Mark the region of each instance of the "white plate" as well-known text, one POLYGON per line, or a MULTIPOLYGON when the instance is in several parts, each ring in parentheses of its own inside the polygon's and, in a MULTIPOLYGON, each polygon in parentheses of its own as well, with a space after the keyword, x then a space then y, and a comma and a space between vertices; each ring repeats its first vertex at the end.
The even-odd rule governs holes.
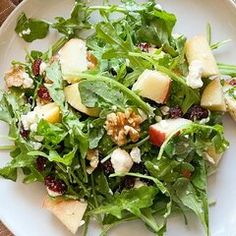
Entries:
MULTIPOLYGON (((58 220, 45 210, 41 208, 42 202, 45 192, 43 186, 39 184, 35 184, 28 186, 18 183, 16 184, 9 181, 0 180, 0 218, 10 229, 16 236, 67 236, 71 235, 58 220)), ((236 10, 231 1, 227 0, 166 0, 164 1, 159 1, 165 9, 171 11, 177 15, 178 21, 177 26, 175 31, 191 36, 200 33, 204 33, 207 22, 211 23, 213 31, 213 40, 220 40, 230 38, 233 40, 229 45, 215 52, 219 61, 232 63, 236 64, 236 10)), ((236 160, 235 156, 236 150, 236 124, 230 119, 226 117, 224 122, 226 130, 226 136, 231 142, 231 146, 229 150, 225 155, 219 167, 218 173, 209 180, 209 193, 210 199, 214 199, 218 202, 215 206, 210 208, 210 218, 211 232, 213 236, 236 236, 236 189, 235 185, 236 175, 236 160)), ((24 10, 28 16, 38 17, 52 20, 54 16, 68 16, 74 0, 25 0, 12 14, 0 31, 0 78, 3 78, 3 74, 9 67, 11 60, 24 60, 25 49, 41 49, 46 50, 58 36, 53 31, 48 38, 44 40, 37 41, 29 45, 25 43, 15 35, 14 29, 17 16, 24 10)), ((190 217, 189 225, 185 226, 181 216, 174 216, 169 219, 167 236, 200 236, 204 234, 199 223, 195 217, 190 217)), ((147 231, 142 223, 132 222, 118 227, 112 231, 110 235, 120 235, 127 236, 133 233, 137 236, 153 235, 147 231)), ((98 226, 91 225, 89 235, 92 236, 98 235, 98 226)), ((0 159, 0 166, 7 162, 9 155, 3 152, 0 159)), ((6 127, 1 124, 0 129, 1 134, 6 133, 6 127)), ((2 146, 5 140, 0 140, 2 146)), ((3 79, 1 79, 1 84, 3 87, 3 79)), ((98 1, 93 0, 94 3, 98 1)))

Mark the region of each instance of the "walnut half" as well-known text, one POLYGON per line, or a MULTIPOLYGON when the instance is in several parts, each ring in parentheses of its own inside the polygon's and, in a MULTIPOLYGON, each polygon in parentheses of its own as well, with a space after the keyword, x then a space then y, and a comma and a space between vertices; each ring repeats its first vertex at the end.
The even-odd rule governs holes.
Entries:
POLYGON ((132 142, 136 142, 139 140, 140 136, 139 131, 140 133, 140 125, 143 121, 142 117, 134 112, 132 109, 128 108, 123 112, 111 113, 107 115, 107 118, 105 124, 105 128, 107 132, 108 135, 111 136, 112 140, 120 146, 121 146, 127 143, 128 136, 130 138, 132 142))

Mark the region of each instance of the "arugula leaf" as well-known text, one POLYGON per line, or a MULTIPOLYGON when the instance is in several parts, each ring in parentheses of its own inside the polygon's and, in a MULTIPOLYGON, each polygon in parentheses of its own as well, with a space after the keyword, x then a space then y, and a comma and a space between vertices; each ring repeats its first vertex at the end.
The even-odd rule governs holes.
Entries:
POLYGON ((49 25, 47 22, 40 20, 31 18, 27 18, 27 17, 24 12, 18 17, 17 24, 15 30, 17 34, 27 42, 31 42, 37 39, 42 39, 46 37, 49 31, 49 25))
POLYGON ((50 124, 50 123, 43 119, 39 122, 37 129, 37 134, 44 137, 44 142, 48 144, 56 145, 63 141, 63 140, 66 136, 68 133, 59 125, 50 124))
POLYGON ((7 123, 11 123, 12 117, 12 116, 9 110, 10 106, 10 105, 7 100, 6 98, 6 94, 3 94, 3 91, 0 95, 1 96, 0 105, 0 120, 7 123))
POLYGON ((32 166, 28 169, 30 169, 30 173, 27 174, 23 180, 23 183, 28 184, 33 183, 38 181, 39 182, 44 182, 44 176, 33 166, 32 166))
POLYGON ((66 138, 65 142, 69 142, 70 145, 74 146, 78 146, 82 159, 85 159, 89 146, 88 134, 84 132, 83 133, 84 124, 81 122, 80 122, 78 118, 74 113, 70 112, 71 113, 67 113, 63 118, 63 123, 67 128, 69 132, 69 134, 66 138))
POLYGON ((117 89, 113 88, 104 82, 99 80, 97 81, 83 81, 79 83, 79 88, 81 96, 82 103, 86 106, 89 107, 108 107, 108 108, 113 105, 114 105, 123 110, 126 102, 125 101, 123 94, 119 91, 117 89))
MULTIPOLYGON (((146 12, 142 14, 142 24, 140 28, 137 32, 137 37, 140 42, 146 42, 157 45, 159 48, 163 45, 170 45, 169 40, 170 39, 173 28, 176 22, 176 18, 175 15, 166 12, 158 9, 154 8, 154 2, 151 10, 149 7, 149 11, 146 12)), ((171 52, 170 50, 167 51, 171 52)))
POLYGON ((52 161, 58 162, 63 164, 67 166, 70 166, 75 156, 77 149, 77 147, 74 147, 73 150, 66 154, 61 157, 55 150, 50 150, 49 155, 49 160, 52 161))
POLYGON ((89 147, 90 149, 94 149, 97 148, 100 141, 103 137, 105 133, 104 126, 103 128, 104 122, 105 121, 99 118, 95 120, 92 120, 94 121, 88 123, 89 137, 89 147))
POLYGON ((50 151, 49 149, 49 154, 43 153, 45 152, 37 151, 31 151, 27 153, 30 156, 41 156, 46 158, 50 161, 52 162, 53 161, 59 163, 61 163, 67 166, 69 166, 71 165, 74 158, 77 150, 79 148, 75 147, 74 146, 73 150, 68 153, 63 155, 64 156, 59 155, 57 151, 52 149, 50 151))
POLYGON ((132 103, 134 105, 140 108, 149 115, 153 115, 153 110, 151 106, 143 101, 141 98, 132 91, 120 83, 111 78, 100 75, 96 75, 85 73, 76 73, 78 74, 73 74, 74 77, 85 78, 90 81, 96 82, 98 81, 103 82, 109 84, 113 87, 116 88, 122 92, 132 103))
POLYGON ((30 106, 26 104, 25 103, 25 98, 23 92, 18 90, 11 89, 9 92, 6 92, 0 91, 0 120, 1 120, 9 124, 10 124, 20 118, 23 113, 27 113, 30 109, 30 106))
POLYGON ((61 70, 60 66, 58 62, 54 62, 53 64, 46 68, 46 75, 49 80, 53 82, 52 84, 47 84, 46 86, 52 99, 60 106, 62 110, 65 110, 65 96, 63 90, 63 82, 61 70))
POLYGON ((67 38, 78 37, 81 30, 88 29, 92 28, 89 22, 89 20, 88 22, 91 13, 88 11, 88 7, 86 7, 85 3, 83 3, 79 1, 77 1, 71 13, 71 17, 68 19, 66 19, 62 17, 56 17, 56 22, 51 26, 56 29, 61 33, 64 34, 67 38))
POLYGON ((219 69, 221 74, 226 75, 230 75, 228 76, 235 77, 236 75, 236 66, 234 65, 227 64, 221 63, 217 63, 219 69))
POLYGON ((5 166, 7 167, 0 168, 0 176, 6 179, 13 180, 11 181, 16 181, 17 177, 17 169, 15 168, 10 167, 12 166, 5 166))
POLYGON ((157 188, 144 186, 137 189, 132 189, 127 191, 123 191, 122 193, 114 195, 115 196, 111 199, 111 203, 108 203, 103 206, 101 206, 91 212, 91 213, 96 214, 110 214, 120 219, 122 218, 122 210, 126 210, 130 212, 135 215, 140 215, 141 213, 140 209, 146 208, 151 206, 155 197, 158 192, 157 188))
POLYGON ((198 216, 205 228, 207 235, 209 235, 209 231, 208 212, 208 205, 206 201, 206 197, 204 193, 198 193, 198 191, 194 188, 192 184, 187 181, 189 180, 183 179, 178 179, 174 185, 173 187, 174 187, 176 195, 183 205, 192 210, 198 216))
POLYGON ((13 159, 11 161, 9 165, 13 168, 19 168, 28 167, 34 164, 35 162, 36 157, 31 157, 33 156, 28 155, 29 152, 34 150, 31 144, 32 143, 27 143, 26 141, 18 140, 16 142, 15 140, 15 145, 17 148, 10 153, 13 159))

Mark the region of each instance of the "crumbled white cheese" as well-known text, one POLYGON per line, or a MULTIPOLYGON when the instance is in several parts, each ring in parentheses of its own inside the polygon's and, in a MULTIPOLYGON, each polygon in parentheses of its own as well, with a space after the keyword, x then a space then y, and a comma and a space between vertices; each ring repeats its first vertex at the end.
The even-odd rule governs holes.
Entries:
POLYGON ((145 186, 147 186, 147 184, 142 181, 138 179, 136 180, 135 181, 134 188, 137 188, 135 189, 145 186))
POLYGON ((79 226, 79 227, 85 224, 85 221, 83 220, 81 220, 79 226))
POLYGON ((39 150, 42 146, 43 145, 39 142, 34 142, 32 141, 30 142, 34 149, 35 150, 39 150))
POLYGON ((111 155, 111 162, 114 169, 115 173, 125 173, 129 172, 133 165, 133 161, 131 157, 128 152, 119 148, 115 149, 111 155))
POLYGON ((45 72, 48 65, 44 62, 41 62, 40 67, 40 75, 43 75, 44 71, 45 72))
POLYGON ((35 111, 31 111, 29 112, 25 115, 22 115, 21 117, 21 121, 23 126, 25 130, 33 130, 31 129, 35 130, 35 124, 37 125, 39 119, 38 115, 35 111))
POLYGON ((168 106, 162 106, 160 109, 162 114, 165 115, 167 115, 170 109, 168 106))
POLYGON ((63 195, 57 192, 51 191, 48 187, 46 188, 49 196, 53 197, 57 197, 63 195))
POLYGON ((22 75, 23 79, 24 77, 23 84, 23 88, 32 88, 33 86, 33 81, 29 76, 27 73, 23 72, 22 75))
POLYGON ((160 116, 155 116, 155 120, 156 122, 160 122, 162 119, 162 117, 160 116))
POLYGON ((202 76, 203 69, 203 65, 201 61, 197 60, 193 60, 189 67, 189 73, 187 77, 186 78, 186 82, 188 86, 194 89, 201 88, 203 86, 203 82, 201 78, 202 76))
POLYGON ((30 35, 31 31, 31 29, 29 28, 27 29, 22 31, 21 34, 24 35, 30 35))
POLYGON ((133 147, 130 153, 131 159, 132 157, 133 162, 138 163, 142 162, 141 161, 141 152, 139 148, 138 147, 134 147, 134 149, 133 147))
POLYGON ((41 142, 43 141, 44 137, 43 136, 35 135, 34 138, 36 141, 41 142))
POLYGON ((113 112, 117 111, 117 106, 115 105, 112 106, 112 111, 115 111, 113 112))
POLYGON ((36 132, 37 130, 37 126, 39 121, 43 118, 43 114, 39 111, 41 111, 41 106, 36 106, 33 111, 31 111, 26 114, 21 116, 21 121, 23 126, 25 130, 29 130, 33 132, 36 132))

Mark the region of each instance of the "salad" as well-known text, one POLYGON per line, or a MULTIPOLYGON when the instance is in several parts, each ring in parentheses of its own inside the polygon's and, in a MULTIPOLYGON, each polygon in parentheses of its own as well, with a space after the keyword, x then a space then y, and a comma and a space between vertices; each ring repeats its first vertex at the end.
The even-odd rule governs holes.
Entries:
POLYGON ((83 235, 87 234, 90 220, 96 220, 101 227, 101 235, 105 235, 115 226, 124 222, 139 219, 154 235, 164 235, 167 229, 167 218, 176 212, 182 214, 186 224, 188 212, 193 212, 203 225, 206 235, 210 235, 208 209, 210 204, 207 194, 207 177, 216 171, 218 163, 230 144, 224 137, 223 116, 227 111, 236 119, 236 66, 216 62, 212 51, 224 45, 227 41, 212 43, 210 24, 206 36, 202 34, 188 39, 183 35, 172 33, 177 19, 175 15, 164 10, 154 1, 139 3, 134 0, 121 0, 120 5, 113 5, 107 0, 100 6, 89 5, 82 1, 76 0, 70 18, 56 17, 54 22, 29 18, 23 13, 19 16, 15 31, 26 43, 45 38, 51 29, 59 31, 60 39, 45 52, 35 50, 27 52, 24 62, 12 61, 12 65, 5 75, 6 90, 0 90, 0 120, 9 125, 9 134, 7 138, 15 143, 11 146, 0 146, 0 150, 10 150, 11 160, 8 165, 0 169, 0 176, 16 182, 18 175, 24 176, 23 183, 43 182, 47 193, 43 205, 60 219, 72 233, 76 233, 79 227, 83 227, 83 235))

